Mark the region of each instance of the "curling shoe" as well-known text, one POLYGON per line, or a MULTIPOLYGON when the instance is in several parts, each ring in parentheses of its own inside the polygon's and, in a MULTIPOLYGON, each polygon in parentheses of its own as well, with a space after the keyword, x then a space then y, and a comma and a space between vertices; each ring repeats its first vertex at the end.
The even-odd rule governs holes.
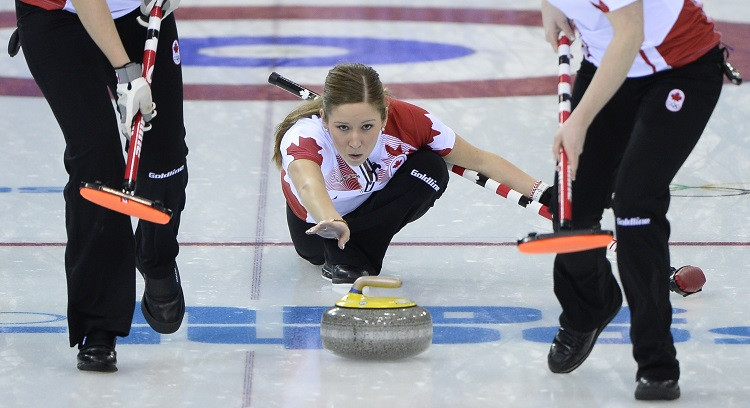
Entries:
POLYGON ((85 337, 83 341, 79 346, 79 352, 77 356, 77 368, 82 371, 117 372, 117 363, 115 347, 116 339, 114 335, 104 332, 94 332, 85 337))
POLYGON ((680 389, 677 380, 656 381, 645 378, 640 378, 637 383, 637 386, 634 395, 636 400, 674 400, 680 398, 680 389))
POLYGON ((174 274, 167 278, 159 279, 153 279, 149 278, 144 275, 145 284, 145 288, 141 303, 141 309, 144 317, 151 328, 160 333, 165 334, 170 334, 176 332, 181 325, 185 312, 185 305, 184 296, 180 281, 179 270, 175 264, 174 270, 174 274))
POLYGON ((332 281, 332 275, 333 265, 329 264, 330 263, 325 262, 322 267, 321 276, 322 274, 323 279, 330 281, 332 281))
POLYGON ((554 373, 567 373, 571 372, 580 366, 590 354, 600 334, 609 323, 620 311, 619 305, 614 312, 603 324, 593 331, 587 332, 580 332, 562 327, 558 331, 550 348, 548 355, 548 367, 554 373))
POLYGON ((333 285, 346 284, 353 284, 360 276, 370 276, 370 274, 365 268, 343 264, 332 265, 326 262, 322 268, 322 276, 323 278, 331 281, 333 285))

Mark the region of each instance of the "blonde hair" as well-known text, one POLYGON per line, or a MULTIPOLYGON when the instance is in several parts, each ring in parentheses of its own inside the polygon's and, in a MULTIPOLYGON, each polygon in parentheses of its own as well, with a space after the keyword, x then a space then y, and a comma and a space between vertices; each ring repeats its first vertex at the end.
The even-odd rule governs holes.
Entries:
POLYGON ((387 92, 384 88, 378 74, 372 67, 359 63, 347 63, 335 66, 329 72, 325 81, 323 94, 314 100, 306 102, 289 113, 281 123, 275 128, 275 145, 272 160, 280 169, 282 155, 280 149, 281 141, 286 132, 301 118, 309 118, 320 113, 321 108, 325 116, 329 116, 331 111, 341 105, 357 103, 369 103, 380 113, 382 121, 386 119, 386 100, 387 92))

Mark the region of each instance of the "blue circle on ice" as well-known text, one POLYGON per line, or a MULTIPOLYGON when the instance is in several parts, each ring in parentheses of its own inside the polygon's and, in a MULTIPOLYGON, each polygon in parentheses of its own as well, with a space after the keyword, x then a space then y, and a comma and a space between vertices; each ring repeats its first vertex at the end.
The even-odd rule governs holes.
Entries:
POLYGON ((191 66, 260 67, 294 66, 303 67, 331 66, 344 62, 357 62, 369 65, 422 62, 459 58, 475 53, 472 49, 463 46, 433 42, 409 40, 350 37, 315 37, 303 36, 281 37, 270 36, 252 37, 216 37, 184 38, 180 39, 181 46, 180 50, 183 64, 191 66))

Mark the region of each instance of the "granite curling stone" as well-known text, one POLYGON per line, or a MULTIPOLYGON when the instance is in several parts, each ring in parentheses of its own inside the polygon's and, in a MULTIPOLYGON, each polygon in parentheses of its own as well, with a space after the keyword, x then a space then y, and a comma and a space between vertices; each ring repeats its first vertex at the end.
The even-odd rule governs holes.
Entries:
POLYGON ((375 360, 391 360, 404 358, 416 355, 426 350, 432 342, 433 332, 432 320, 428 311, 407 299, 395 297, 368 297, 363 295, 363 287, 397 288, 401 286, 401 281, 397 278, 374 276, 357 278, 348 294, 338 301, 334 307, 328 309, 323 315, 321 321, 321 337, 323 348, 339 356, 356 359, 375 360))

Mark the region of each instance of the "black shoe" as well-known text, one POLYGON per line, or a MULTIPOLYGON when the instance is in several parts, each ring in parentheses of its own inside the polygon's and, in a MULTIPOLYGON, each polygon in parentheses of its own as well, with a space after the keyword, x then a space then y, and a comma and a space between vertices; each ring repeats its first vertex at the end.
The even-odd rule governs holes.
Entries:
POLYGON ((580 366, 590 354, 600 334, 609 323, 620 311, 619 305, 612 315, 600 326, 596 329, 590 332, 580 332, 562 327, 558 331, 552 344, 548 356, 548 367, 554 373, 567 373, 571 372, 580 366))
POLYGON ((156 331, 163 334, 170 334, 176 332, 181 325, 185 312, 185 303, 178 269, 175 265, 174 271, 174 275, 164 279, 150 279, 144 275, 146 285, 141 303, 141 309, 144 317, 150 326, 156 331))
POLYGON ((324 280, 325 279, 330 281, 332 280, 333 272, 333 265, 329 264, 330 263, 325 262, 322 267, 322 271, 321 274, 324 280))
POLYGON ((104 332, 96 332, 85 337, 83 342, 79 346, 79 352, 77 356, 77 368, 82 371, 117 372, 117 363, 115 347, 115 336, 104 332))
POLYGON ((341 284, 353 284, 356 280, 358 278, 362 276, 370 276, 370 274, 365 268, 350 265, 342 264, 330 265, 332 264, 325 263, 322 268, 322 276, 324 279, 331 280, 332 284, 336 285, 341 284))
POLYGON ((680 389, 677 380, 654 381, 644 378, 640 378, 637 383, 637 386, 635 392, 635 399, 640 400, 674 400, 680 398, 680 389))

